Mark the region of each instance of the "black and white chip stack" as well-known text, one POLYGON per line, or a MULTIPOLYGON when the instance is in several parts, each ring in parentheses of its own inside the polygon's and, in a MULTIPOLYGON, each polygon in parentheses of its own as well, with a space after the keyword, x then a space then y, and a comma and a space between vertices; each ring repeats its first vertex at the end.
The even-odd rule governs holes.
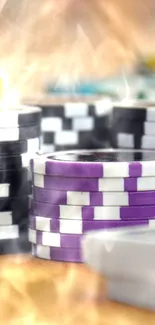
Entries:
POLYGON ((130 106, 128 105, 119 104, 113 107, 113 120, 111 132, 112 134, 112 143, 114 148, 126 149, 145 150, 155 150, 155 104, 151 103, 138 102, 136 103, 132 103, 130 106))
POLYGON ((42 125, 41 127, 43 136, 42 139, 42 150, 46 153, 56 151, 67 150, 84 149, 110 148, 110 129, 111 117, 112 105, 111 100, 107 99, 101 99, 103 100, 76 102, 69 102, 65 101, 61 104, 46 104, 40 105, 42 108, 42 125))
POLYGON ((36 107, 31 107, 22 106, 0 111, 0 255, 5 254, 12 254, 28 252, 30 250, 30 246, 28 242, 27 229, 28 223, 29 197, 31 194, 31 179, 29 167, 30 157, 31 159, 40 148, 41 126, 41 109, 36 107))

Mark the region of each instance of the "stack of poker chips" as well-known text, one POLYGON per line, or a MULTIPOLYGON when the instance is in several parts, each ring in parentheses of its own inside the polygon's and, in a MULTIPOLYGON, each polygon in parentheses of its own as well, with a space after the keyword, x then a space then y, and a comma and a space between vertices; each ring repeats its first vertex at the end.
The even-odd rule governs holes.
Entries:
POLYGON ((42 109, 42 151, 46 153, 63 150, 87 149, 110 148, 110 120, 112 109, 112 105, 111 100, 107 99, 102 100, 95 101, 90 104, 87 102, 64 102, 64 104, 41 105, 42 109))
POLYGON ((133 149, 140 150, 138 149, 147 150, 155 150, 155 105, 141 102, 138 102, 131 105, 118 105, 113 108, 113 125, 111 130, 113 142, 113 148, 122 148, 133 149))
POLYGON ((83 233, 89 231, 121 227, 127 227, 153 224, 153 220, 155 215, 155 161, 142 161, 143 153, 121 151, 117 150, 102 150, 75 151, 61 152, 39 156, 32 160, 31 166, 33 174, 33 197, 31 203, 29 222, 29 239, 32 244, 32 254, 36 257, 59 261, 82 262, 81 249, 81 240, 83 233), (129 161, 132 153, 133 161, 129 161))
POLYGON ((31 249, 28 240, 28 224, 29 202, 29 197, 32 193, 32 183, 29 166, 30 160, 39 149, 40 147, 41 125, 41 109, 36 107, 29 107, 22 106, 0 111, 0 254, 23 253, 31 249))

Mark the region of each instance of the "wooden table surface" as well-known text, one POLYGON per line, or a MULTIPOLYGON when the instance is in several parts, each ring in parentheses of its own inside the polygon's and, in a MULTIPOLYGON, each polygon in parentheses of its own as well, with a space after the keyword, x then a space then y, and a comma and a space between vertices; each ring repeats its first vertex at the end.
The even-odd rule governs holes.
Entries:
POLYGON ((155 313, 107 301, 106 298, 106 284, 103 278, 94 273, 86 265, 58 263, 34 259, 28 256, 0 257, 0 324, 3 325, 155 325, 155 313))

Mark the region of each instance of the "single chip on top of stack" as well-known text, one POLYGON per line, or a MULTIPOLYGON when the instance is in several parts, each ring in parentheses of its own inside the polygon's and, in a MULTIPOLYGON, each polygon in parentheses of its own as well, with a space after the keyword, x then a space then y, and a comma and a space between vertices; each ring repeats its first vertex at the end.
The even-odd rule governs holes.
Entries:
POLYGON ((29 239, 32 244, 32 254, 37 257, 59 261, 82 262, 81 249, 80 245, 82 236, 84 232, 95 230, 143 225, 153 225, 155 213, 155 160, 150 160, 150 154, 152 156, 152 152, 148 151, 143 161, 143 151, 109 150, 102 150, 71 151, 55 153, 36 157, 31 161, 31 165, 33 176, 33 197, 31 203, 31 207, 29 221, 29 239))
POLYGON ((87 149, 110 148, 110 128, 111 120, 112 104, 111 100, 106 98, 101 100, 92 100, 92 99, 78 101, 60 103, 44 104, 46 103, 41 104, 42 110, 42 141, 43 146, 42 147, 43 152, 48 152, 64 150, 87 149))
POLYGON ((138 149, 146 150, 155 149, 155 104, 142 102, 139 101, 130 105, 116 104, 113 109, 113 126, 111 130, 112 133, 113 145, 116 148, 138 149))
POLYGON ((29 197, 32 193, 32 183, 29 167, 30 160, 40 148, 40 139, 41 133, 40 129, 41 119, 41 109, 36 107, 19 106, 0 111, 0 254, 15 254, 30 251, 30 246, 28 240, 28 234, 27 230, 28 226, 29 197))

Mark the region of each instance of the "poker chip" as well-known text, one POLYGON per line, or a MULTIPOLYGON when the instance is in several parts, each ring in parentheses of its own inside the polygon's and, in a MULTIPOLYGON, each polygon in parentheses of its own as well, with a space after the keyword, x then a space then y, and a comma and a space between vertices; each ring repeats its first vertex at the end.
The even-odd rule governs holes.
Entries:
POLYGON ((26 229, 22 228, 18 225, 17 224, 15 225, 8 224, 4 225, 0 223, 0 255, 9 254, 19 254, 23 253, 30 252, 31 246, 28 240, 28 235, 26 229))
POLYGON ((43 142, 43 151, 44 149, 44 152, 46 147, 50 149, 52 143, 53 149, 53 150, 58 151, 67 150, 86 149, 84 148, 90 149, 95 148, 93 149, 97 149, 100 147, 106 148, 109 147, 109 140, 110 136, 108 133, 107 137, 104 132, 104 138, 97 139, 94 133, 93 132, 85 131, 75 132, 77 131, 64 131, 62 132, 57 132, 56 134, 52 134, 51 132, 44 133, 43 142))
POLYGON ((105 148, 109 147, 110 143, 110 136, 111 114, 112 106, 111 101, 107 100, 100 100, 90 104, 86 102, 81 103, 79 102, 75 102, 65 103, 61 105, 56 105, 54 104, 50 106, 42 105, 42 114, 43 114, 41 127, 43 136, 42 138, 43 145, 42 147, 45 152, 50 152, 53 150, 57 151, 58 150, 81 149, 90 149, 105 148))
POLYGON ((7 198, 19 196, 29 195, 31 192, 31 186, 32 186, 30 181, 27 182, 27 183, 22 186, 14 188, 14 186, 12 184, 8 183, 4 184, 6 183, 0 184, 0 200, 1 202, 1 198, 5 198, 7 201, 7 198))
POLYGON ((146 122, 142 123, 138 121, 122 120, 123 119, 116 121, 115 120, 113 126, 115 131, 118 133, 133 134, 138 137, 138 136, 141 137, 144 135, 155 135, 155 122, 151 123, 152 122, 146 122))
POLYGON ((29 200, 28 195, 27 195, 16 198, 10 198, 0 199, 0 225, 8 225, 8 221, 10 225, 10 219, 12 225, 16 225, 17 224, 19 226, 20 230, 25 230, 27 226, 26 225, 28 224, 29 204, 29 200), (6 216, 7 214, 7 218, 6 216))
POLYGON ((104 219, 100 220, 95 220, 91 219, 87 220, 78 220, 77 218, 73 220, 69 219, 57 219, 49 218, 44 216, 40 216, 30 215, 29 222, 29 228, 36 230, 51 232, 55 233, 70 234, 82 234, 88 231, 106 229, 116 228, 127 227, 133 226, 148 225, 149 221, 146 217, 144 220, 139 219, 133 220, 126 220, 114 219, 108 220, 104 219))
MULTIPOLYGON (((116 139, 117 143, 117 147, 122 148, 133 149, 137 148, 144 149, 155 149, 155 136, 136 136, 135 134, 119 133, 118 132, 116 139)), ((145 157, 144 155, 143 157, 145 157)))
POLYGON ((54 247, 50 247, 39 245, 32 244, 32 255, 39 258, 43 259, 59 261, 70 262, 82 263, 83 261, 82 255, 80 250, 74 249, 66 249, 54 247))
MULTIPOLYGON (((150 191, 155 190, 155 177, 140 177, 136 178, 110 178, 98 179, 92 178, 94 179, 81 178, 69 178, 69 184, 74 184, 72 188, 72 193, 74 190, 74 192, 79 191, 84 193, 89 191, 91 193, 91 197, 95 195, 96 194, 91 192, 95 192, 94 190, 95 188, 97 192, 127 192, 146 191, 150 191)), ((43 183, 37 184, 35 181, 35 177, 33 174, 34 195, 36 195, 40 197, 40 193, 43 196, 47 189, 45 187, 41 186, 43 183)), ((55 200, 54 195, 58 193, 62 194, 63 196, 63 192, 68 192, 70 193, 71 191, 68 189, 64 191, 61 188, 61 192, 60 190, 53 190, 51 188, 49 193, 52 193, 51 203, 54 204, 56 203, 52 203, 52 200, 55 200)), ((42 180, 46 178, 42 175, 42 180)), ((41 199, 36 199, 37 201, 41 201, 41 199)), ((36 173, 38 179, 40 176, 39 174, 39 177, 36 173)), ((59 186, 62 187, 62 185, 59 186)), ((55 176, 54 179, 55 181, 55 176)), ((99 195, 98 193, 97 196, 99 195)))
POLYGON ((39 202, 33 200, 31 204, 31 210, 33 214, 40 215, 47 217, 50 217, 54 219, 68 219, 72 218, 76 219, 93 220, 116 220, 138 218, 138 219, 153 218, 155 217, 155 205, 127 206, 99 206, 95 207, 89 206, 63 206, 53 205, 45 203, 39 202))
MULTIPOLYGON (((17 212, 14 210, 12 211, 1 211, 0 214, 0 226, 9 226, 14 224, 19 220, 16 220, 16 213, 14 213, 14 211, 17 212)), ((27 211, 28 213, 28 210, 27 211)))
POLYGON ((141 123, 136 121, 122 120, 118 120, 120 121, 115 121, 113 125, 114 126, 114 130, 119 134, 119 133, 128 134, 132 134, 140 138, 143 138, 143 136, 155 136, 155 122, 151 123, 152 122, 147 122, 141 123))
MULTIPOLYGON (((126 151, 104 150, 103 149, 94 151, 90 150, 85 151, 65 152, 53 153, 37 157, 31 161, 32 171, 37 174, 46 175, 67 177, 102 178, 117 178, 123 177, 125 178, 130 177, 135 178, 133 177, 155 176, 155 161, 148 161, 150 160, 142 161, 127 161, 124 159, 129 157, 126 155, 126 151)), ((135 156, 138 152, 139 156, 143 153, 135 151, 135 156)), ((42 178, 42 187, 44 187, 44 178, 42 178)), ((149 159, 149 153, 147 158, 149 159)))
POLYGON ((7 156, 16 155, 20 155, 24 153, 33 153, 39 151, 40 147, 40 140, 39 138, 36 138, 32 139, 28 139, 21 141, 0 142, 0 156, 7 156))
POLYGON ((82 118, 90 116, 104 116, 110 109, 111 111, 112 105, 111 100, 105 98, 102 100, 97 100, 93 101, 89 99, 84 102, 76 101, 69 102, 65 102, 61 104, 56 103, 51 105, 40 104, 43 110, 43 116, 46 117, 62 117, 67 118, 82 117, 82 118), (92 102, 91 104, 88 102, 92 102))
POLYGON ((57 118, 43 118, 42 121, 42 131, 45 132, 53 132, 53 136, 55 133, 55 132, 59 132, 67 130, 68 131, 76 131, 74 132, 83 131, 92 131, 99 128, 101 123, 103 123, 103 131, 105 128, 105 132, 106 130, 107 125, 106 125, 109 120, 107 115, 106 114, 104 118, 103 121, 101 117, 95 117, 97 118, 91 117, 78 117, 62 119, 55 117, 57 118))
POLYGON ((155 122, 155 108, 154 104, 143 102, 137 101, 139 102, 132 103, 132 105, 128 105, 120 104, 114 106, 113 109, 113 117, 114 121, 116 121, 120 119, 123 120, 135 121, 142 122, 155 122))
POLYGON ((1 238, 0 243, 0 255, 10 255, 23 254, 30 253, 31 249, 31 245, 29 241, 28 240, 27 232, 20 232, 20 234, 18 238, 4 239, 2 240, 1 238))
MULTIPOLYGON (((13 107, 5 110, 0 111, 0 129, 3 128, 18 128, 26 126, 35 125, 40 125, 41 119, 41 109, 37 107, 32 107, 24 106, 20 105, 22 106, 13 107)), ((12 132, 10 129, 10 133, 12 132)))
POLYGON ((56 177, 52 178, 52 177, 47 175, 33 174, 33 184, 39 191, 47 189, 51 191, 65 191, 96 192, 111 192, 115 191, 119 192, 124 191, 130 192, 139 191, 155 190, 155 177, 151 177, 119 178, 66 178, 56 177))
POLYGON ((36 138, 40 137, 41 130, 40 129, 40 125, 34 125, 26 127, 10 128, 0 128, 0 142, 14 141, 21 140, 36 138))
POLYGON ((15 254, 19 253, 30 252, 31 246, 28 240, 28 226, 29 204, 29 196, 32 192, 32 180, 29 167, 30 160, 40 148, 40 141, 41 131, 40 127, 41 123, 41 108, 21 106, 19 107, 1 111, 0 114, 0 254, 15 254))
POLYGON ((155 191, 151 191, 131 192, 82 192, 60 191, 42 189, 35 187, 33 189, 33 196, 35 201, 43 202, 46 203, 58 206, 115 206, 130 206, 153 205, 155 201, 155 191))
POLYGON ((0 170, 0 184, 9 183, 11 188, 12 185, 15 190, 16 191, 23 185, 28 181, 30 180, 30 174, 28 169, 26 168, 18 168, 15 170, 0 170))
POLYGON ((19 238, 19 230, 17 225, 10 225, 8 226, 1 226, 0 229, 0 240, 8 239, 12 239, 19 238))
POLYGON ((136 121, 122 120, 114 121, 114 128, 117 133, 121 133, 134 134, 140 137, 142 137, 145 133, 146 135, 145 131, 147 131, 145 125, 145 123, 141 123, 136 121))
POLYGON ((65 248, 75 248, 80 250, 81 246, 81 243, 82 235, 78 235, 70 234, 66 235, 58 233, 45 232, 39 231, 33 229, 29 229, 28 235, 29 237, 29 241, 34 244, 46 246, 56 247, 65 248))
POLYGON ((20 155, 4 156, 0 156, 0 170, 14 170, 26 167, 30 167, 29 166, 31 155, 29 154, 25 153, 20 155))

